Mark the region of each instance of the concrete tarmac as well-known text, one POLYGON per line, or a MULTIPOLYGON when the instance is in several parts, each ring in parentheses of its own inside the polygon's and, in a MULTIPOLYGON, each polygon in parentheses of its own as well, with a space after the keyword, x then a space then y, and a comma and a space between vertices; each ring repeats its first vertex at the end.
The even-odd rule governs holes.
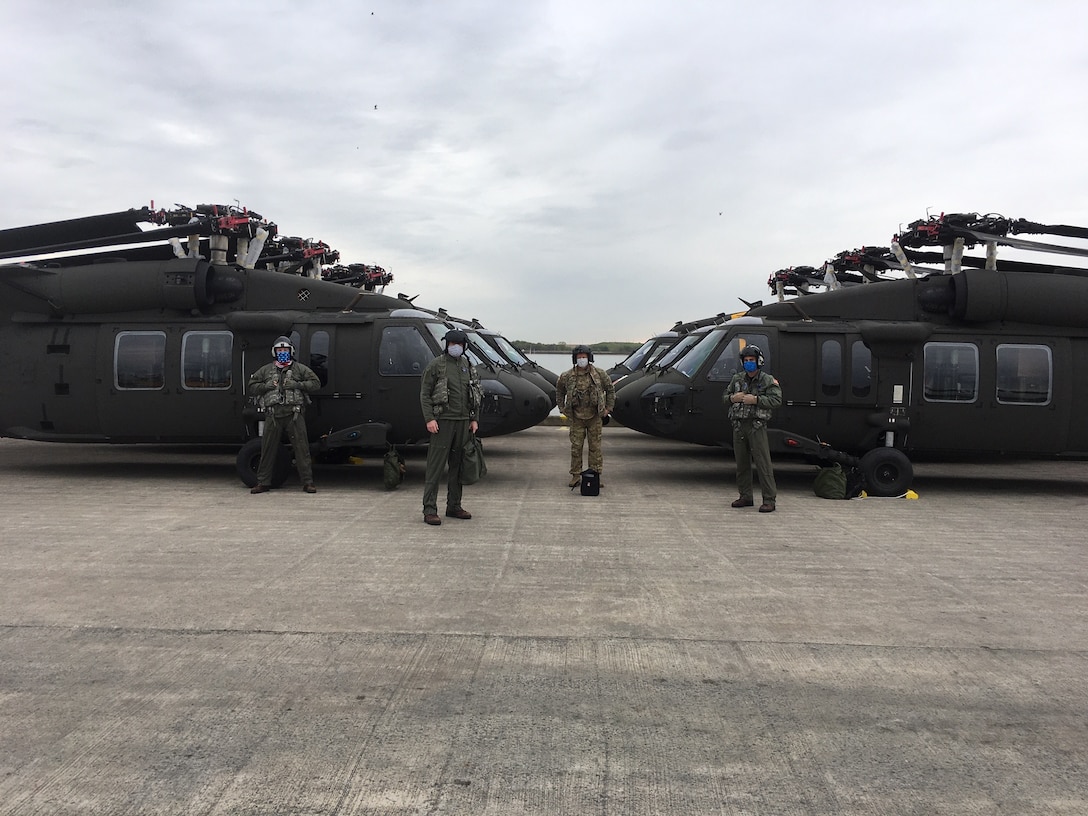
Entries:
POLYGON ((473 520, 421 523, 423 450, 407 451, 409 475, 395 492, 382 489, 380 456, 356 466, 317 467, 317 495, 301 493, 296 475, 280 490, 252 497, 236 478, 230 450, 59 445, 0 440, 0 814, 661 814, 1087 814, 1088 801, 1088 463, 918 464, 917 499, 822 500, 812 493, 812 466, 778 463, 779 511, 731 510, 733 465, 724 452, 605 428, 605 491, 592 499, 568 491, 566 429, 541 426, 485 442, 490 475, 464 492, 473 520))

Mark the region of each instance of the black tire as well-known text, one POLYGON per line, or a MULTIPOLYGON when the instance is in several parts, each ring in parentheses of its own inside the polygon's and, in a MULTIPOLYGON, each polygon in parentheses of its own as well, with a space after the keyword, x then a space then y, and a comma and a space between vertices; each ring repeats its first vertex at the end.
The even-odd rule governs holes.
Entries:
POLYGON ((865 489, 870 494, 880 497, 893 497, 903 495, 910 487, 913 480, 913 467, 907 456, 896 448, 882 447, 871 450, 862 456, 859 465, 866 481, 865 489))
MULTIPOLYGON (((249 487, 257 485, 257 473, 260 461, 262 442, 260 436, 247 441, 238 452, 236 459, 236 470, 242 482, 249 487)), ((270 486, 275 487, 281 487, 289 476, 292 460, 292 455, 290 450, 286 445, 282 445, 277 455, 270 486)))

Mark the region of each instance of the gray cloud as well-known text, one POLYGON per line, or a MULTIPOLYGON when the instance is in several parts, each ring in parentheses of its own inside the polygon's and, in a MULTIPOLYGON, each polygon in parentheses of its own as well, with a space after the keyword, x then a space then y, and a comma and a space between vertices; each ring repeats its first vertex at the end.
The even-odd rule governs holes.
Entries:
POLYGON ((537 340, 639 340, 659 329, 767 296, 766 276, 783 266, 818 263, 846 248, 886 243, 899 226, 934 211, 997 211, 1044 221, 1088 224, 1081 156, 1086 122, 1077 95, 1088 73, 1081 41, 1088 11, 1068 2, 951 4, 928 0, 905 7, 840 0, 833 2, 545 2, 267 2, 255 13, 225 20, 221 4, 36 3, 10 2, 0 36, 0 69, 9 121, 0 138, 6 161, 0 175, 0 226, 16 226, 138 206, 240 202, 277 221, 284 233, 324 239, 348 260, 381 264, 397 275, 393 287, 518 337, 537 340))

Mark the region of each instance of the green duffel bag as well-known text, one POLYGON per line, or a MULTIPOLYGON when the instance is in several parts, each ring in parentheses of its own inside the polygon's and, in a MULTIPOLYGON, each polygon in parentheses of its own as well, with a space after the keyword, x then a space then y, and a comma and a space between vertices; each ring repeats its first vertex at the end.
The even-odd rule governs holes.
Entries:
POLYGON ((397 488, 403 479, 406 469, 405 461, 403 457, 396 448, 391 446, 384 457, 383 466, 383 481, 386 490, 392 490, 397 488))
POLYGON ((846 499, 847 480, 846 474, 838 462, 830 466, 820 468, 815 478, 813 488, 816 495, 828 499, 846 499))
POLYGON ((475 483, 487 474, 487 468, 484 458, 482 442, 477 436, 472 435, 471 440, 462 450, 460 481, 462 485, 470 485, 475 483))

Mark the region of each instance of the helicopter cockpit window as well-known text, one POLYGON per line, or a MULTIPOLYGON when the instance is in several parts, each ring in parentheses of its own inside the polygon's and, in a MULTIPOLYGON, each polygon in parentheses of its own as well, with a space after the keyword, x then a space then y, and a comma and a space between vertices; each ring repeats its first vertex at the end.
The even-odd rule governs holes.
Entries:
POLYGON ((476 332, 467 332, 468 337, 473 349, 479 354, 484 356, 494 365, 501 367, 511 365, 511 362, 505 358, 489 344, 476 332))
POLYGON ((232 352, 233 336, 231 332, 186 332, 182 340, 182 385, 185 390, 210 389, 229 389, 232 383, 232 352))
POLYGON ((388 326, 383 328, 379 351, 379 374, 386 376, 419 376, 434 357, 433 351, 415 326, 388 326))
MULTIPOLYGON (((762 351, 764 358, 764 370, 771 371, 770 347, 769 339, 766 335, 758 334, 747 334, 734 336, 718 356, 708 375, 708 381, 729 381, 737 371, 741 370, 740 353, 747 345, 755 345, 762 351)), ((716 333, 719 338, 721 333, 716 333)))
POLYGON ((319 378, 322 388, 328 384, 329 372, 330 334, 325 331, 315 331, 310 338, 309 357, 309 366, 319 378))
POLYGON ((120 332, 115 339, 114 368, 114 379, 115 387, 120 390, 155 390, 164 388, 166 336, 164 332, 153 331, 120 332))
POLYGON ((657 342, 657 338, 651 338, 626 358, 620 364, 629 370, 633 371, 638 369, 644 359, 657 342))
POLYGON ((851 384, 852 392, 855 397, 865 397, 870 394, 872 387, 872 353, 862 340, 852 342, 851 351, 851 384))
POLYGON ((670 366, 700 340, 706 335, 698 333, 693 333, 687 335, 676 342, 672 347, 667 349, 660 357, 648 362, 647 367, 651 365, 659 369, 664 369, 670 366))
POLYGON ((840 394, 843 380, 842 351, 842 343, 836 339, 826 339, 821 344, 821 365, 820 369, 821 391, 824 396, 832 397, 840 394))
POLYGON ((517 365, 524 365, 530 363, 529 359, 515 346, 503 336, 499 335, 493 335, 494 339, 505 356, 517 365))
POLYGON ((926 343, 924 350, 924 395, 926 400, 932 402, 974 402, 978 395, 979 368, 977 347, 970 343, 926 343))
POLYGON ((1050 403, 1052 396, 1052 361, 1051 350, 1048 346, 1015 344, 1000 344, 996 349, 997 401, 1003 404, 1018 404, 1045 405, 1050 403))

